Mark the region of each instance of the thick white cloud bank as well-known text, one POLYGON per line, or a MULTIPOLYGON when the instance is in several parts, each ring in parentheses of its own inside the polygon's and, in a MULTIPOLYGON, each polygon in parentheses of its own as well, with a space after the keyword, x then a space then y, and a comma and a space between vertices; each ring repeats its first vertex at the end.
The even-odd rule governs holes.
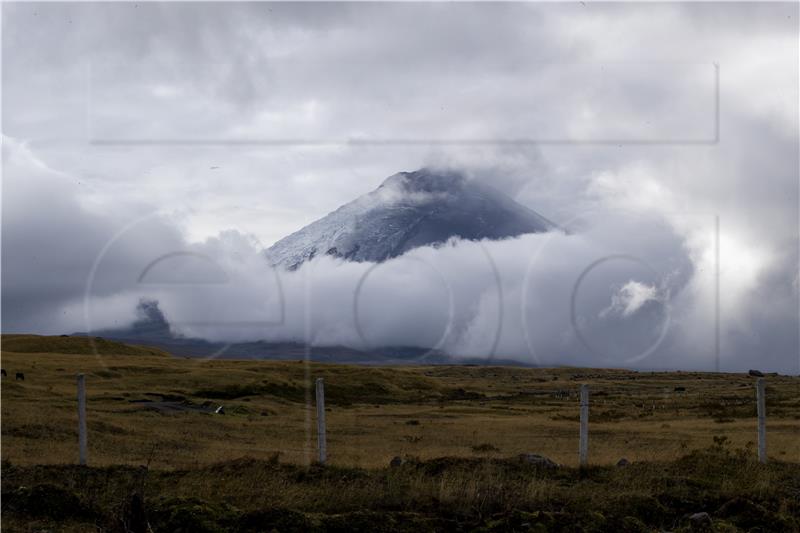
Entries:
POLYGON ((2 330, 59 333, 129 325, 140 297, 156 297, 176 332, 223 340, 306 340, 318 345, 437 347, 457 356, 500 357, 542 364, 714 369, 739 370, 751 367, 794 373, 800 371, 798 247, 798 6, 790 4, 533 5, 273 5, 157 5, 49 5, 3 5, 3 131, 2 330), (417 250, 377 266, 320 258, 291 273, 271 271, 260 254, 268 244, 377 186, 387 175, 424 166, 455 167, 504 191, 569 230, 496 242, 457 242, 417 250), (276 140, 419 139, 540 140, 529 144, 269 144, 276 140), (95 64, 93 110, 87 114, 87 67, 95 64), (715 132, 714 74, 719 67, 719 129, 715 132), (153 141, 139 144, 86 144, 90 139, 153 141), (195 145, 207 136, 230 144, 195 145))
MULTIPOLYGON (((4 326, 7 331, 39 331, 55 333, 123 326, 132 322, 136 305, 141 297, 156 298, 176 333, 215 340, 286 340, 369 349, 384 346, 434 347, 458 356, 513 359, 534 364, 619 365, 644 368, 714 368, 716 363, 715 258, 708 253, 714 242, 714 217, 686 215, 673 225, 662 215, 607 210, 584 213, 577 231, 527 235, 502 241, 465 242, 454 240, 442 246, 420 248, 383 264, 353 263, 322 256, 293 272, 271 270, 257 241, 232 230, 200 243, 188 243, 170 220, 158 214, 134 218, 124 213, 99 215, 77 201, 69 178, 49 169, 21 144, 6 138, 7 177, 5 193, 21 201, 6 208, 6 227, 28 227, 24 243, 10 233, 3 244, 19 256, 4 255, 4 280, 31 280, 31 285, 4 285, 4 326), (678 232, 690 226, 692 239, 678 232), (10 302, 29 303, 29 307, 11 307, 10 302)), ((754 365, 792 373, 794 361, 790 351, 764 352, 771 342, 790 349, 793 337, 792 308, 797 304, 797 289, 788 278, 782 294, 758 279, 770 280, 769 271, 782 266, 755 256, 736 269, 721 268, 721 369, 735 370, 754 365), (771 294, 769 303, 754 305, 760 294, 771 294), (785 336, 764 341, 763 330, 785 336), (757 362, 751 357, 754 350, 761 352, 757 362)))

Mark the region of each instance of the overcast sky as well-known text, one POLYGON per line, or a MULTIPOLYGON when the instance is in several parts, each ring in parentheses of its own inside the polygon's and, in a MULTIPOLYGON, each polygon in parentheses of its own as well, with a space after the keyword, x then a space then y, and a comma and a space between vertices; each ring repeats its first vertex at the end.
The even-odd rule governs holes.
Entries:
MULTIPOLYGON (((551 362, 597 364, 564 318, 578 274, 601 257, 624 253, 641 258, 660 273, 619 271, 592 295, 598 321, 616 313, 615 325, 585 326, 609 352, 621 349, 608 339, 628 331, 637 347, 613 363, 708 368, 714 358, 716 281, 715 227, 719 220, 720 328, 723 368, 758 366, 794 373, 800 371, 798 308, 798 4, 388 3, 163 3, 2 3, 3 188, 2 331, 65 332, 87 329, 86 295, 97 300, 91 324, 113 325, 132 320, 141 287, 131 289, 144 265, 170 250, 201 250, 229 267, 239 258, 241 281, 227 303, 241 309, 260 281, 260 250, 378 185, 389 175, 426 166, 458 167, 572 231, 572 239, 522 239, 488 247, 505 289, 498 355, 551 362), (637 361, 652 343, 633 334, 642 324, 630 320, 647 300, 671 309, 661 360, 637 361), (532 351, 530 324, 558 314, 532 351), (549 294, 547 306, 530 305, 530 293, 549 294)), ((499 317, 485 263, 470 276, 470 258, 483 258, 487 250, 466 243, 447 250, 422 250, 420 256, 445 274, 460 303, 444 349, 481 355, 499 317)), ((322 262, 303 279, 284 278, 287 299, 303 300, 309 278, 318 280, 314 291, 337 306, 318 305, 314 342, 352 343, 352 328, 334 319, 366 267, 322 262)), ((431 317, 399 304, 374 333, 388 344, 421 337, 434 344, 442 332, 424 330, 443 310, 426 304, 431 317)), ((378 314, 388 299, 404 297, 390 271, 415 272, 412 267, 391 266, 376 279, 383 288, 366 297, 378 314)), ((159 295, 169 317, 199 308, 195 299, 159 295)), ((302 338, 304 311, 274 338, 302 338)), ((415 302, 434 292, 419 275, 415 302)), ((647 329, 659 339, 661 324, 647 329)))

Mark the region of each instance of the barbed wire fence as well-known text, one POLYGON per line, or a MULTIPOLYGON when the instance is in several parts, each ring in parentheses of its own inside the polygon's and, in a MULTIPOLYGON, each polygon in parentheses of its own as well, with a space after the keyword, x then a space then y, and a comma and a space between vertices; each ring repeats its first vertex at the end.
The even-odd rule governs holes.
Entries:
MULTIPOLYGON (((590 450, 589 442, 590 428, 590 385, 583 383, 577 390, 561 389, 547 393, 549 396, 561 399, 577 398, 579 410, 578 453, 578 465, 582 468, 589 466, 590 450)), ((329 456, 327 432, 325 393, 325 381, 322 377, 315 379, 316 435, 317 439, 316 462, 321 465, 327 464, 329 456)), ((756 423, 757 458, 760 463, 767 463, 766 401, 766 379, 758 376, 755 383, 756 423)), ((89 439, 87 417, 86 374, 77 374, 78 446, 79 465, 88 465, 88 445, 89 439)), ((303 448, 282 445, 275 453, 291 452, 299 454, 309 462, 308 457, 313 454, 307 438, 303 448)), ((250 447, 238 446, 234 443, 226 443, 226 448, 252 452, 250 447)), ((646 410, 647 404, 643 401, 635 405, 646 410)), ((651 407, 653 413, 657 410, 656 402, 652 400, 651 407)), ((601 398, 597 403, 603 405, 606 400, 601 398)), ((678 409, 676 402, 673 406, 678 409)), ((723 405, 727 405, 723 399, 723 405)))

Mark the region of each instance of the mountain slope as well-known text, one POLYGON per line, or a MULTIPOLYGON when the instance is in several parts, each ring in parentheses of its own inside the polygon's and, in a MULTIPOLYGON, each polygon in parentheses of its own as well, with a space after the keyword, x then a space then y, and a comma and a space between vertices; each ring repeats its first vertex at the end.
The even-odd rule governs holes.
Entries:
POLYGON ((527 233, 540 233, 556 229, 556 225, 492 187, 467 179, 458 172, 423 169, 413 172, 402 172, 389 177, 375 190, 362 196, 279 241, 265 252, 272 265, 294 270, 306 261, 323 254, 354 261, 379 262, 402 254, 416 247, 442 243, 453 237, 471 240, 508 238, 527 233))

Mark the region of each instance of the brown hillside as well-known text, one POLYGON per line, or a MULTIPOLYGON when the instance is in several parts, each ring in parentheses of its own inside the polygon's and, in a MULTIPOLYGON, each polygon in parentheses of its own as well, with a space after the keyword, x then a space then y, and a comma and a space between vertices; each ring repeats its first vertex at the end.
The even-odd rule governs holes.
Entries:
POLYGON ((107 340, 99 337, 65 336, 44 336, 25 334, 3 334, 0 339, 0 349, 4 352, 27 353, 51 353, 85 355, 127 355, 170 356, 167 352, 156 348, 133 345, 107 340))

